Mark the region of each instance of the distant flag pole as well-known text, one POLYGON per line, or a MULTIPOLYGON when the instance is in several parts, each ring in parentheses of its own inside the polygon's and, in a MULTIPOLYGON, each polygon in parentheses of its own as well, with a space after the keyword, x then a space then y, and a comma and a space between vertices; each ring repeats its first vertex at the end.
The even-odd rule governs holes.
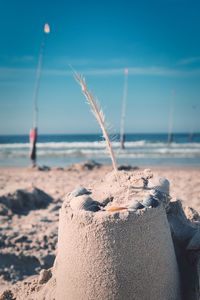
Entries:
POLYGON ((172 95, 170 103, 169 113, 168 128, 168 145, 170 145, 173 141, 173 133, 174 117, 174 111, 175 97, 176 93, 174 89, 172 92, 172 95))
MULTIPOLYGON (((194 122, 194 118, 192 117, 193 122, 191 128, 191 130, 189 136, 189 142, 192 142, 194 137, 194 127, 195 129, 194 122)), ((192 105, 191 109, 192 107, 192 113, 193 115, 193 111, 194 113, 195 111, 197 108, 197 106, 196 105, 192 105)))
POLYGON ((124 85, 123 94, 122 103, 121 118, 120 133, 120 137, 121 149, 124 149, 125 147, 125 121, 126 109, 128 90, 128 68, 125 68, 124 71, 124 85))
POLYGON ((33 101, 33 123, 32 128, 31 128, 29 137, 30 141, 30 158, 32 162, 32 167, 36 166, 36 161, 37 157, 36 152, 36 147, 38 132, 38 99, 40 83, 43 58, 45 47, 46 36, 50 33, 50 29, 49 24, 45 23, 47 24, 44 25, 42 42, 41 44, 39 54, 38 63, 36 71, 36 76, 34 92, 33 101))

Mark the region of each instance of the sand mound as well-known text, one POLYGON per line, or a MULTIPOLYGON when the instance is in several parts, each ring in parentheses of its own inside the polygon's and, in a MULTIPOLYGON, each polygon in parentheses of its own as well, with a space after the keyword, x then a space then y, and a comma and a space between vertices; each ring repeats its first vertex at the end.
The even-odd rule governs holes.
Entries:
POLYGON ((0 300, 25 300, 23 299, 30 300, 55 300, 55 291, 56 281, 51 269, 47 270, 42 270, 39 275, 40 276, 33 276, 28 279, 16 284, 14 287, 6 289, 0 295, 0 300))
POLYGON ((5 195, 0 197, 0 214, 4 215, 8 213, 8 209, 12 211, 12 213, 21 214, 27 213, 27 212, 31 210, 45 208, 52 202, 52 198, 47 194, 41 190, 37 188, 32 188, 28 190, 16 190, 14 193, 5 195))
POLYGON ((14 192, 0 197, 0 221, 1 225, 0 230, 0 281, 3 284, 10 283, 14 283, 38 272, 42 268, 48 268, 52 266, 54 261, 55 256, 54 252, 57 244, 57 229, 53 223, 56 219, 57 212, 55 202, 53 206, 51 197, 40 189, 34 188, 23 190, 17 190, 14 192))

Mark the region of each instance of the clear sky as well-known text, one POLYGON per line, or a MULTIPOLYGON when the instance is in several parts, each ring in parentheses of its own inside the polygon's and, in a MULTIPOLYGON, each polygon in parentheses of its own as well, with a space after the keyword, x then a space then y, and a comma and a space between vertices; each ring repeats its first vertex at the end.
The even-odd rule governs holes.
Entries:
POLYGON ((174 114, 173 131, 180 132, 200 131, 200 0, 122 0, 80 1, 54 0, 50 1, 42 0, 0 0, 0 134, 27 134, 32 124, 32 104, 36 69, 44 22, 48 22, 51 27, 51 33, 47 36, 39 96, 39 133, 92 133, 99 132, 96 122, 91 114, 78 85, 73 79, 69 64, 85 76, 89 87, 101 103, 108 121, 113 127, 115 131, 119 131, 121 103, 123 91, 123 68, 129 67, 127 109, 125 127, 127 132, 167 132, 169 111, 173 93, 175 90, 174 105, 174 114))

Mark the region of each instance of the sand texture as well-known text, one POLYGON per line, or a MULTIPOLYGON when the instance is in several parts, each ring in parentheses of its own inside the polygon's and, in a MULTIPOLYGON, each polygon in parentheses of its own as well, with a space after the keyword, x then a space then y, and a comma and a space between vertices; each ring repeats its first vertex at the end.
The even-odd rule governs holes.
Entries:
POLYGON ((168 223, 166 217, 165 211, 161 208, 151 209, 139 216, 134 213, 123 212, 112 214, 105 212, 89 213, 91 212, 81 212, 75 213, 69 209, 66 211, 64 202, 60 215, 59 231, 58 250, 56 273, 57 285, 56 300, 67 299, 68 294, 73 300, 112 299, 120 300, 123 299, 142 299, 146 300, 161 299, 179 300, 179 278, 175 255, 168 223))

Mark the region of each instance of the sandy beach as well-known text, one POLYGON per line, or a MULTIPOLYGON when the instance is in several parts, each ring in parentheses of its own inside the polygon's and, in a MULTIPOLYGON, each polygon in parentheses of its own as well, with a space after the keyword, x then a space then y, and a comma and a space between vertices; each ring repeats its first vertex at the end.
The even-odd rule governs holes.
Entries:
POLYGON ((0 300, 200 300, 200 100, 200 44, 199 39, 200 17, 200 1, 162 1, 117 1, 91 1, 87 2, 61 1, 22 1, 2 1, 0 12, 0 34, 1 38, 0 59, 0 300))
MULTIPOLYGON (((1 239, 0 246, 0 283, 1 291, 13 284, 32 275, 38 274, 44 268, 49 269, 53 264, 57 249, 57 243, 59 211, 65 196, 79 185, 89 188, 93 185, 95 181, 105 177, 106 174, 112 170, 110 166, 89 165, 84 163, 70 166, 66 168, 55 168, 42 170, 27 168, 1 168, 0 173, 0 200, 4 196, 9 194, 13 195, 18 190, 24 190, 29 191, 35 189, 39 196, 43 196, 42 192, 46 193, 44 199, 48 199, 43 208, 33 206, 28 207, 26 211, 20 210, 20 205, 16 213, 4 207, 6 206, 0 205, 0 221, 1 225, 0 232, 1 239)), ((171 191, 172 201, 178 199, 182 201, 184 206, 191 207, 200 212, 200 167, 152 167, 151 169, 155 175, 168 178, 171 185, 171 191)), ((190 217, 191 209, 187 208, 188 217, 190 217)), ((138 172, 141 168, 134 170, 132 172, 138 172)))
MULTIPOLYGON (((34 186, 44 191, 55 199, 61 199, 69 192, 79 185, 86 186, 90 185, 94 181, 104 176, 112 170, 111 166, 99 166, 101 167, 91 166, 91 170, 84 163, 80 164, 76 164, 65 168, 54 168, 44 171, 40 171, 29 168, 0 168, 0 196, 14 191, 17 189, 25 189, 34 186)), ((155 174, 161 177, 164 176, 170 180, 171 188, 171 194, 172 198, 178 198, 182 200, 185 205, 191 206, 200 212, 200 167, 179 167, 171 166, 169 167, 148 166, 139 168, 142 170, 149 167, 155 174)))

